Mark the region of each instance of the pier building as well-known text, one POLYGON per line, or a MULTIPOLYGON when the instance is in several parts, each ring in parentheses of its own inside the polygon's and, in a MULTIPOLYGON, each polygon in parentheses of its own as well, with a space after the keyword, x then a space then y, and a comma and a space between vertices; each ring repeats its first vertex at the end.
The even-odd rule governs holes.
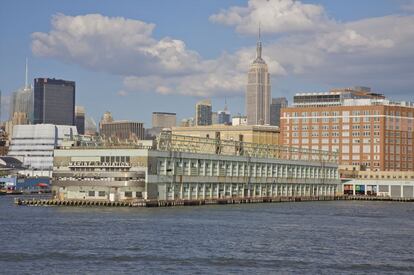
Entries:
POLYGON ((248 198, 310 196, 333 196, 337 193, 341 193, 336 154, 315 150, 292 148, 274 145, 267 145, 243 142, 174 135, 169 132, 162 132, 158 138, 155 146, 144 146, 140 144, 123 144, 101 146, 97 144, 79 144, 55 150, 52 190, 54 198, 58 200, 88 200, 114 202, 119 201, 134 201, 157 200, 165 201, 188 200, 215 200, 225 198, 248 198))

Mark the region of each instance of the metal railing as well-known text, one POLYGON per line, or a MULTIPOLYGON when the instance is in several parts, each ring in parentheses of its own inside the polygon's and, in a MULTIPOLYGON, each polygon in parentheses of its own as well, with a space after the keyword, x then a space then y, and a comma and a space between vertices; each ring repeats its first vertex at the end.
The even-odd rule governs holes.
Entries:
POLYGON ((206 154, 212 154, 236 156, 241 156, 259 158, 271 158, 289 160, 316 161, 328 163, 338 163, 338 153, 327 151, 284 146, 279 145, 263 144, 229 140, 223 140, 170 134, 170 132, 163 132, 158 136, 157 143, 157 150, 175 152, 184 152, 206 154))

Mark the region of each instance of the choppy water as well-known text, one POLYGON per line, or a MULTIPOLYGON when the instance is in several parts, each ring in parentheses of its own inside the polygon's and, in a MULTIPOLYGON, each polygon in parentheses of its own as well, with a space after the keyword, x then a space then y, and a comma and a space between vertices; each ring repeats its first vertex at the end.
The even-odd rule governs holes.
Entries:
POLYGON ((348 201, 259 204, 164 208, 121 208, 29 207, 13 206, 11 197, 0 197, 0 273, 7 274, 72 274, 167 273, 194 274, 231 273, 237 274, 310 273, 399 273, 413 274, 414 270, 414 204, 408 203, 373 202, 352 202, 348 201))

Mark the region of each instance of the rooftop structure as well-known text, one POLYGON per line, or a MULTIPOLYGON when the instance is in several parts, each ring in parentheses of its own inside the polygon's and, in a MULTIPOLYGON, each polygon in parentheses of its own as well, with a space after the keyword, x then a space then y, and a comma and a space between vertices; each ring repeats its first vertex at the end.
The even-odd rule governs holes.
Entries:
POLYGON ((256 125, 239 125, 235 126, 231 125, 210 125, 208 126, 180 127, 173 127, 172 132, 173 134, 205 138, 227 140, 242 141, 255 143, 262 144, 270 144, 277 145, 279 142, 279 128, 274 126, 256 125))
POLYGON ((122 120, 118 121, 106 122, 101 122, 101 134, 104 138, 125 139, 136 139, 143 140, 145 137, 145 131, 142 122, 127 121, 127 120, 123 121, 122 120))
POLYGON ((347 100, 363 99, 376 100, 381 100, 386 98, 381 94, 371 92, 371 89, 367 87, 355 87, 351 88, 342 88, 332 89, 328 92, 312 93, 298 93, 294 96, 293 101, 293 107, 308 107, 315 106, 313 107, 334 106, 340 106, 344 105, 347 100))

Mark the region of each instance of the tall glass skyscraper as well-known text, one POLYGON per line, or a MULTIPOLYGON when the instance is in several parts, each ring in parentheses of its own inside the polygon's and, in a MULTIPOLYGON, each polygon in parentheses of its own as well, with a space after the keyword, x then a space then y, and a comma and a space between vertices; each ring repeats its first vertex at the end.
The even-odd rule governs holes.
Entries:
POLYGON ((34 81, 34 124, 46 124, 44 123, 59 125, 75 125, 75 82, 63 80, 44 78, 36 78, 34 81))
POLYGON ((25 79, 25 86, 17 91, 13 92, 10 103, 10 119, 12 120, 14 116, 14 113, 25 113, 28 120, 31 122, 33 121, 33 88, 28 82, 28 63, 26 58, 25 79))
POLYGON ((268 71, 268 67, 266 63, 262 58, 262 44, 260 38, 260 29, 259 32, 259 39, 257 43, 256 58, 250 66, 248 74, 248 82, 246 92, 246 107, 247 123, 250 125, 259 125, 270 124, 270 104, 271 96, 270 75, 268 71))
POLYGON ((280 113, 281 109, 287 107, 288 105, 288 100, 284 97, 280 97, 278 98, 272 98, 272 102, 270 106, 270 125, 279 126, 280 126, 280 113))

